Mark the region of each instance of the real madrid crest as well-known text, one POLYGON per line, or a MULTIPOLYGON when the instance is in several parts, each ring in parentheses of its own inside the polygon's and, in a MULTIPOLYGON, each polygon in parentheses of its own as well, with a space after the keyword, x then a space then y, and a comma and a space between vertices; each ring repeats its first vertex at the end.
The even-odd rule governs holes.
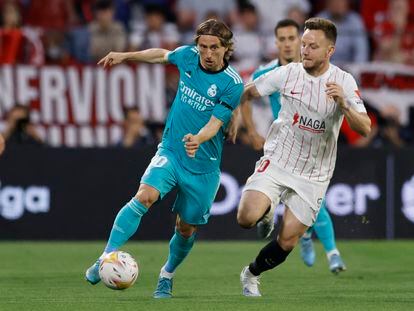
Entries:
POLYGON ((208 96, 213 97, 215 97, 217 93, 217 86, 214 84, 213 83, 207 91, 208 96))

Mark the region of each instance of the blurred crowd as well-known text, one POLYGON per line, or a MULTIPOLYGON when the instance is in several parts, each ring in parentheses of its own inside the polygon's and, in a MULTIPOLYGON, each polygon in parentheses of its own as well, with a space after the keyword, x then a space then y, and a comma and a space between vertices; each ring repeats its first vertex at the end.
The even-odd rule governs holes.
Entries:
MULTIPOLYGON (((283 18, 290 18, 302 25, 309 16, 318 16, 328 18, 337 24, 338 32, 337 49, 331 61, 337 65, 373 61, 382 61, 414 65, 414 0, 249 0, 50 0, 0 0, 0 64, 12 64, 19 63, 35 65, 53 64, 57 65, 94 64, 110 51, 129 51, 157 47, 173 49, 181 44, 192 44, 195 27, 202 21, 208 18, 222 19, 230 25, 235 34, 235 51, 232 62, 246 80, 258 66, 277 57, 274 34, 274 25, 283 18)), ((402 127, 398 110, 392 105, 379 111, 369 108, 375 130, 370 138, 360 138, 344 124, 342 131, 342 141, 355 146, 392 144, 399 147, 413 142, 413 124, 402 127)), ((136 142, 126 139, 119 143, 126 146, 135 146, 159 141, 160 124, 153 125, 152 130, 143 122, 136 142)), ((130 111, 125 111, 126 128, 130 111)), ((170 84, 174 85, 178 80, 173 76, 170 84)), ((11 136, 9 129, 5 136, 11 136)))

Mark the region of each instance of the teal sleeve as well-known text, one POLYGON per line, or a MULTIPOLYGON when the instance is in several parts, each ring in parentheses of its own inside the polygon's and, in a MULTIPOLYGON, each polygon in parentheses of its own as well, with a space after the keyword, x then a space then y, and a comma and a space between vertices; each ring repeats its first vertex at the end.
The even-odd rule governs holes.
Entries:
POLYGON ((185 63, 192 54, 193 56, 195 52, 196 53, 195 47, 193 46, 182 46, 177 48, 173 51, 169 52, 167 55, 168 62, 175 65, 180 68, 181 67, 183 67, 185 63))
POLYGON ((223 122, 225 124, 226 124, 230 121, 232 114, 233 110, 231 106, 230 106, 225 103, 220 103, 215 106, 212 115, 223 122))
POLYGON ((233 110, 240 104, 240 100, 244 87, 242 83, 234 84, 220 97, 220 102, 214 107, 213 114, 216 118, 220 119, 225 124, 229 122, 231 118, 233 110))

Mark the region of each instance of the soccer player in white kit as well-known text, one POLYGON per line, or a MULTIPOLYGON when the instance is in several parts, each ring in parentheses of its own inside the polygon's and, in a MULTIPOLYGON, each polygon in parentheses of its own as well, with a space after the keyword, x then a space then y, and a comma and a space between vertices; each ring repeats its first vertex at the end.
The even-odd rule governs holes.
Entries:
POLYGON ((274 121, 268 133, 264 147, 264 156, 257 162, 254 174, 248 179, 242 195, 237 216, 238 223, 243 227, 250 228, 263 218, 271 204, 284 203, 286 208, 277 238, 266 245, 259 253, 254 261, 241 272, 240 277, 244 296, 261 296, 258 286, 260 273, 274 268, 283 262, 305 232, 314 223, 334 169, 336 158, 338 135, 344 116, 352 129, 364 136, 369 135, 371 123, 359 94, 356 82, 350 74, 333 65, 329 61, 334 52, 337 33, 335 25, 331 21, 320 18, 311 18, 305 22, 305 31, 301 40, 302 62, 276 68, 247 85, 242 96, 242 104, 256 97, 267 96, 277 91, 281 93, 281 109, 278 119, 274 121))

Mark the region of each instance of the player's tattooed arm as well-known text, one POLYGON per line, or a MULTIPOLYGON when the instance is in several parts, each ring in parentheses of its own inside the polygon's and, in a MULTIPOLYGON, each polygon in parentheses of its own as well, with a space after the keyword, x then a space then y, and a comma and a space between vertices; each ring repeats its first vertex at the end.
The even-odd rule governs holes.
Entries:
POLYGON ((98 62, 98 65, 102 65, 105 68, 107 68, 120 63, 127 61, 139 62, 164 64, 168 63, 167 55, 170 51, 165 49, 157 48, 152 48, 150 49, 133 52, 110 52, 98 62))
POLYGON ((367 137, 371 130, 371 121, 366 112, 359 112, 352 108, 350 104, 346 100, 343 89, 341 86, 333 82, 328 82, 326 85, 326 94, 334 99, 339 106, 346 119, 352 130, 356 131, 356 132, 365 137, 367 137))
POLYGON ((243 123, 245 127, 252 146, 255 150, 262 150, 265 140, 257 131, 253 121, 252 115, 251 100, 254 98, 261 97, 257 90, 253 82, 251 82, 245 86, 245 89, 242 96, 240 106, 243 123))
POLYGON ((186 134, 183 138, 184 146, 186 150, 187 155, 190 157, 194 157, 200 145, 204 142, 209 140, 216 135, 220 128, 222 127, 223 123, 222 121, 213 116, 212 116, 207 124, 195 135, 191 134, 192 133, 186 134))

